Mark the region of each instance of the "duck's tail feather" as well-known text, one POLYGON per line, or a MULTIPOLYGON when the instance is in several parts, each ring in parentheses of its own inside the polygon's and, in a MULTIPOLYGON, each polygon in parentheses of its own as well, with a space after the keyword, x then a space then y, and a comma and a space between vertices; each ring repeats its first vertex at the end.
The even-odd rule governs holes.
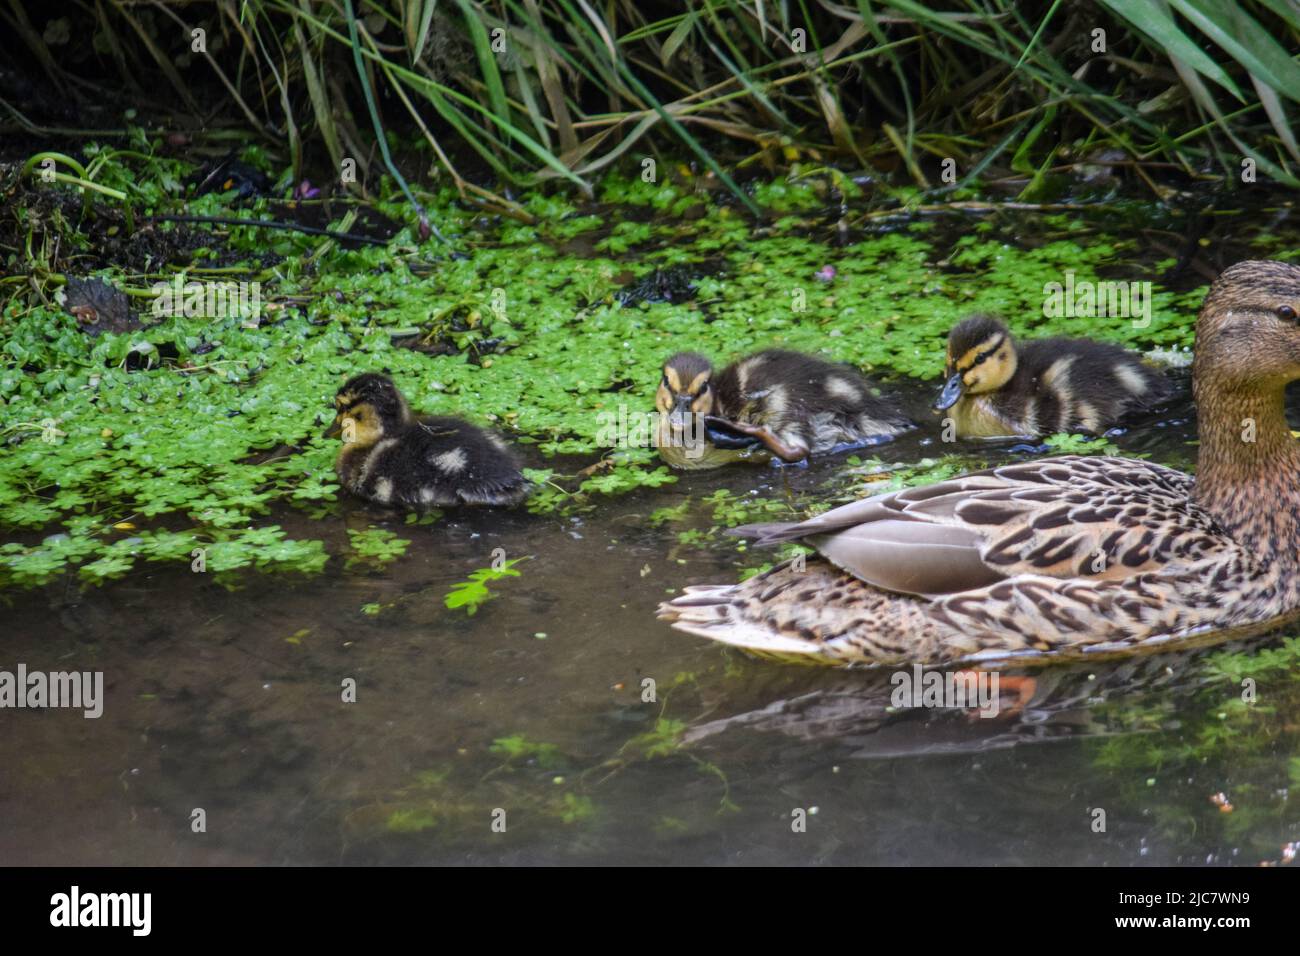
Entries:
POLYGON ((528 497, 532 489, 530 484, 521 477, 517 479, 488 480, 465 485, 457 490, 456 495, 463 504, 474 506, 490 506, 507 507, 517 505, 528 497))
POLYGON ((816 642, 779 633, 763 622, 747 619, 737 612, 737 585, 702 585, 685 587, 683 594, 660 605, 657 611, 658 618, 669 622, 675 629, 720 643, 741 648, 747 651, 767 658, 804 663, 833 663, 826 659, 824 648, 816 642))
POLYGON ((734 527, 726 530, 726 534, 739 537, 752 538, 757 546, 768 546, 804 537, 807 532, 804 522, 789 522, 785 523, 759 523, 734 527))
POLYGON ((789 661, 829 664, 887 664, 915 660, 937 660, 943 656, 939 643, 941 636, 922 609, 923 599, 874 589, 820 557, 788 561, 738 584, 690 586, 677 598, 660 605, 657 615, 676 629, 764 656, 789 661))

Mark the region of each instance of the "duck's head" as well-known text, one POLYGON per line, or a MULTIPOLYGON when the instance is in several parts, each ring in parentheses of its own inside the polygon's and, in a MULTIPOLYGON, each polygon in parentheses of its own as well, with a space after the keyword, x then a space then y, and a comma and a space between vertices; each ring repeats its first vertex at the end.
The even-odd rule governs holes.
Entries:
POLYGON ((934 407, 938 410, 948 409, 965 395, 975 395, 995 391, 1005 385, 1016 372, 1017 358, 1013 339, 1005 324, 990 315, 973 315, 956 324, 949 332, 945 372, 945 383, 940 396, 934 407))
POLYGON ((663 364, 661 380, 656 395, 656 407, 658 411, 667 415, 669 422, 674 428, 683 429, 689 427, 694 415, 713 415, 715 402, 711 382, 712 367, 708 359, 696 353, 682 352, 672 356, 663 364))
POLYGON ((1193 380, 1198 391, 1212 383, 1222 390, 1275 391, 1300 377, 1300 266, 1276 261, 1248 260, 1231 265, 1213 282, 1198 316, 1193 380))
POLYGON ((341 434, 346 443, 369 447, 410 421, 411 413, 404 397, 389 378, 377 373, 366 373, 350 379, 338 391, 334 400, 336 415, 333 423, 325 433, 327 437, 341 434))

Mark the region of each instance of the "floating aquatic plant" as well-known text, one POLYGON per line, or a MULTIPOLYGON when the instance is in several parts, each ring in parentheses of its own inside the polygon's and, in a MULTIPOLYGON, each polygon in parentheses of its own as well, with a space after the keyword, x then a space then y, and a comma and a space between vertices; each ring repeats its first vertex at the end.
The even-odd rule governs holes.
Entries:
MULTIPOLYGON (((284 509, 319 522, 338 514, 340 491, 331 466, 338 444, 321 437, 338 384, 361 371, 387 369, 421 412, 469 415, 530 450, 531 512, 571 514, 594 507, 604 498, 678 481, 649 447, 611 448, 599 444, 603 415, 649 412, 662 358, 685 345, 722 359, 766 346, 801 349, 866 367, 880 378, 937 376, 948 326, 971 309, 1002 311, 1018 333, 1084 334, 1141 348, 1189 346, 1197 290, 1169 292, 1154 283, 1154 319, 1145 327, 1121 317, 1044 317, 1044 286, 1072 270, 1081 280, 1122 267, 1142 251, 1095 228, 1084 243, 1066 238, 1011 244, 1000 229, 980 228, 950 235, 925 222, 857 236, 842 248, 815 239, 820 199, 804 183, 758 191, 760 199, 783 203, 791 212, 759 233, 730 207, 675 184, 610 174, 601 185, 602 198, 670 209, 685 199, 700 206, 698 218, 682 221, 658 215, 607 225, 590 221, 575 200, 535 193, 521 198, 539 218, 533 227, 508 219, 487 226, 445 189, 428 206, 446 232, 475 239, 473 256, 449 257, 442 245, 400 230, 389 249, 327 245, 317 256, 313 239, 284 237, 295 256, 270 270, 250 257, 219 278, 262 282, 263 315, 250 323, 247 316, 153 315, 148 296, 132 299, 147 320, 138 330, 89 335, 57 307, 11 294, 0 313, 0 534, 0 586, 36 586, 77 568, 87 584, 118 577, 147 562, 190 565, 195 548, 206 548, 209 568, 317 571, 328 561, 325 536, 263 538, 258 529, 285 526, 284 509), (692 298, 621 306, 614 293, 641 277, 679 266, 690 274, 692 298), (640 254, 622 261, 616 249, 573 253, 565 245, 579 219, 587 237, 634 239, 640 254), (415 336, 446 347, 426 353, 406 347, 415 336), (140 524, 134 535, 112 530, 127 518, 140 524), (829 265, 835 270, 832 283, 817 278, 829 265)), ((212 246, 250 256, 265 243, 255 230, 234 227, 212 246)), ((117 287, 140 293, 175 272, 106 275, 117 287)), ((1043 228, 1072 236, 1071 220, 1047 218, 1043 228)), ((216 278, 193 265, 185 280, 216 278)), ((136 160, 116 155, 99 173, 136 160)))
POLYGON ((504 561, 498 566, 478 569, 470 574, 467 580, 455 584, 444 599, 445 606, 450 609, 464 609, 468 615, 473 616, 481 606, 496 595, 488 588, 488 584, 497 582, 508 577, 518 577, 522 573, 513 567, 525 558, 517 558, 504 561))

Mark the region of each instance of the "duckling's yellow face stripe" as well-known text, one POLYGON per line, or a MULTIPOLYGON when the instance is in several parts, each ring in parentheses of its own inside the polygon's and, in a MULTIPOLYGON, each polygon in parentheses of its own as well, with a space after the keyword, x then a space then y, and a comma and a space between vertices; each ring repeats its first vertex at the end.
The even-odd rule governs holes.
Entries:
POLYGON ((995 333, 967 351, 957 360, 956 371, 965 372, 985 360, 1005 341, 1006 336, 1001 333, 995 333))
POLYGON ((663 413, 667 413, 671 410, 673 401, 671 392, 665 383, 661 381, 656 392, 655 405, 657 410, 663 413))
POLYGON ((344 443, 367 447, 376 443, 383 437, 384 431, 378 413, 371 404, 365 402, 355 403, 352 395, 340 395, 335 398, 336 416, 330 433, 339 433, 344 443))
POLYGON ((1014 351, 1007 336, 999 332, 990 336, 982 342, 968 350, 953 364, 949 354, 949 368, 961 373, 965 392, 969 394, 980 394, 1001 388, 1015 374, 1016 362, 1014 351))
POLYGON ((677 369, 667 365, 663 371, 663 376, 656 393, 656 408, 660 411, 666 413, 673 411, 675 407, 689 400, 689 410, 696 414, 711 414, 713 407, 712 390, 709 386, 710 371, 699 372, 689 383, 684 383, 677 369))

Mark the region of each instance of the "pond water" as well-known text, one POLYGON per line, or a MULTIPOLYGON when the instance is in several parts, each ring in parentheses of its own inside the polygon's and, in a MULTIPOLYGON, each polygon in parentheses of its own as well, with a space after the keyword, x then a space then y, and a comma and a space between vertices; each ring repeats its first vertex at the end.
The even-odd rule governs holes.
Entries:
MULTIPOLYGON (((671 630, 654 618, 655 603, 683 583, 729 580, 736 574, 729 555, 682 546, 675 525, 649 526, 647 514, 721 490, 779 498, 835 485, 846 468, 842 455, 805 468, 751 467, 685 477, 675 485, 612 499, 581 519, 487 513, 402 531, 414 541, 405 557, 378 574, 333 572, 295 585, 252 575, 233 593, 190 572, 150 569, 86 592, 58 586, 20 598, 6 616, 5 664, 45 670, 91 668, 105 673, 107 706, 97 721, 69 711, 10 711, 0 746, 0 846, 8 863, 815 863, 1253 864, 1278 857, 1300 819, 1286 791, 1297 783, 1300 684, 1293 679, 1298 648, 1280 634, 1208 649, 1024 671, 1034 681, 1024 708, 985 720, 965 711, 889 710, 890 686, 881 672, 798 667, 758 661, 671 630), (473 616, 449 612, 442 598, 468 567, 483 565, 494 548, 533 558, 473 616), (1259 702, 1242 705, 1237 669, 1258 679, 1259 702), (341 702, 341 680, 357 680, 356 703, 341 702), (206 812, 206 833, 191 832, 193 809, 206 812), (644 679, 654 679, 657 701, 642 702, 644 679), (375 617, 359 610, 372 602, 391 606, 375 617), (792 828, 800 808, 808 813, 803 833, 792 828), (1233 804, 1228 813, 1211 801, 1220 792, 1233 804), (1097 808, 1105 811, 1105 832, 1094 831, 1097 808)), ((1190 456, 1193 422, 1155 423, 1115 438, 1121 448, 1182 464, 1190 456)), ((329 535, 392 517, 351 502, 329 535)), ((923 457, 930 439, 914 434, 878 452, 905 462, 923 457)), ((974 450, 995 460, 1024 456, 1003 446, 974 450)))
MULTIPOLYGON (((6 711, 0 749, 0 861, 11 864, 435 864, 453 863, 1254 864, 1278 859, 1300 835, 1300 811, 1288 792, 1300 785, 1300 644, 1294 628, 1194 649, 1007 672, 1022 702, 987 720, 964 710, 891 709, 889 672, 801 667, 762 661, 674 631, 654 618, 656 604, 686 584, 735 580, 740 568, 767 560, 717 532, 750 502, 786 502, 789 512, 822 495, 842 500, 871 493, 885 469, 947 455, 927 428, 865 453, 825 457, 806 468, 736 467, 607 498, 578 514, 476 513, 411 527, 390 513, 349 499, 323 518, 277 505, 271 516, 292 538, 323 538, 331 553, 347 551, 349 529, 388 528, 412 542, 401 558, 379 569, 331 564, 314 578, 240 573, 233 590, 181 563, 137 565, 122 578, 84 589, 72 575, 36 590, 8 592, 0 668, 103 671, 107 701, 99 720, 71 711, 6 711), (490 583, 494 597, 471 615, 445 606, 446 593, 499 550, 519 562, 520 576, 490 583), (346 679, 356 681, 356 702, 341 700, 346 679), (1243 679, 1253 681, 1255 702, 1242 701, 1243 679), (191 826, 195 809, 204 811, 204 833, 191 826)), ((1195 462, 1195 424, 1185 400, 1175 414, 1110 437, 1117 449, 1185 468, 1195 462)), ((1223 220, 1200 232, 1215 236, 1211 256, 1231 261, 1248 251, 1246 232, 1223 220)), ((1032 456, 1022 445, 959 444, 971 467, 1032 456)), ((925 423, 934 384, 899 378, 889 385, 925 423)), ((529 465, 555 467, 534 448, 529 465)))

